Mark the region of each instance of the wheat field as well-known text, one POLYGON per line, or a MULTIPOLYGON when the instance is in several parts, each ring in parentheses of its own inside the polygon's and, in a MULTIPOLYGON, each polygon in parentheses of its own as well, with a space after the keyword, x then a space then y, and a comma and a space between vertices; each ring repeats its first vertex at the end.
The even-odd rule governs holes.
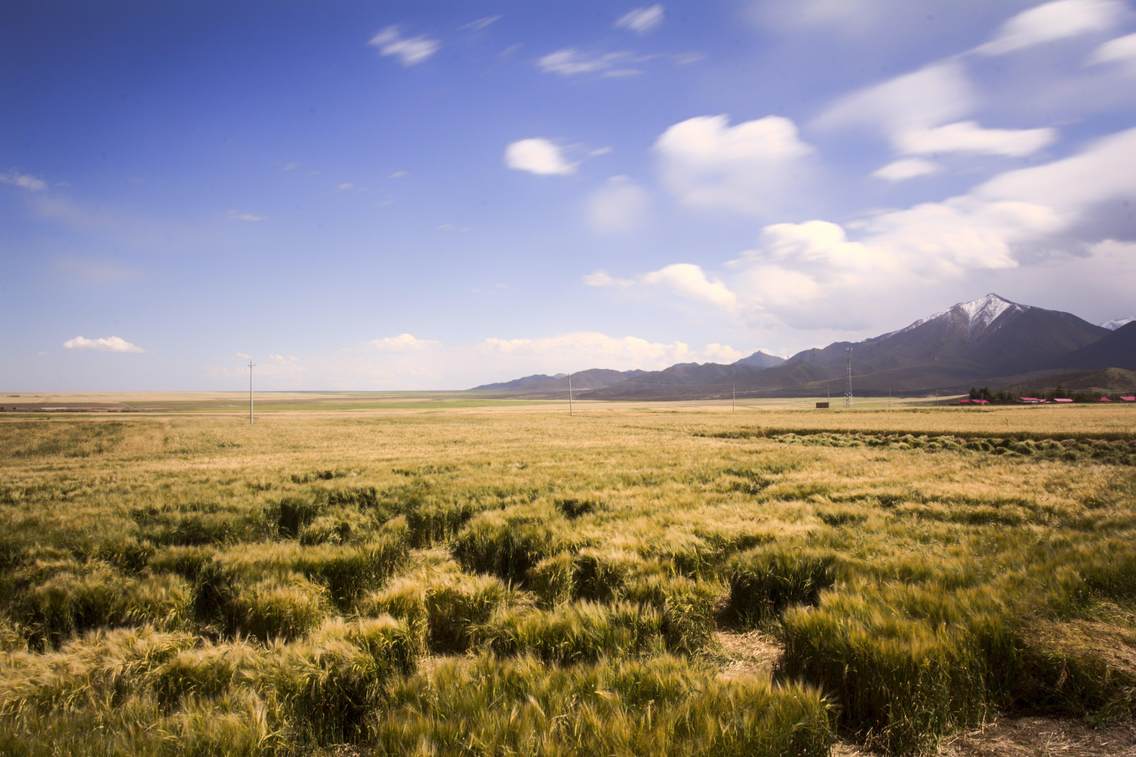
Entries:
POLYGON ((960 734, 997 719, 1035 714, 1091 730, 1132 723, 1136 685, 1136 407, 964 408, 879 400, 848 410, 814 411, 806 401, 724 403, 579 404, 571 417, 562 404, 391 399, 327 404, 291 397, 252 426, 229 408, 237 399, 199 398, 182 413, 172 401, 143 413, 0 414, 0 752, 8 754, 630 754, 808 755, 855 750, 895 754, 934 753, 960 734))

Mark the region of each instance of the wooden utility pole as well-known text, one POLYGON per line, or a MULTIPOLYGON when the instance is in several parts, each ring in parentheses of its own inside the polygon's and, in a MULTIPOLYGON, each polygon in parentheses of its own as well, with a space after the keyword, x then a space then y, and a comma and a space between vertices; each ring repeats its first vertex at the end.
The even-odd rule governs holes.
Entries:
POLYGON ((569 402, 570 416, 573 415, 573 394, 572 375, 570 372, 568 376, 569 402))
POLYGON ((253 368, 255 364, 251 359, 248 364, 249 372, 249 421, 250 425, 254 424, 254 404, 253 381, 253 368))

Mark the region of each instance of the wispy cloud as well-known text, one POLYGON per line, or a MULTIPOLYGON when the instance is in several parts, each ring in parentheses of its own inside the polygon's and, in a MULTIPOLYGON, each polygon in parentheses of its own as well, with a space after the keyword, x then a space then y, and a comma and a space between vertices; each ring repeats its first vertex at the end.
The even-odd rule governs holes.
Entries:
POLYGON ((609 178, 603 185, 591 193, 586 202, 586 217, 593 230, 602 233, 623 233, 632 231, 640 227, 645 223, 650 207, 649 193, 628 177, 620 175, 609 178))
POLYGON ((655 29, 663 22, 665 14, 662 4, 655 4, 648 6, 636 8, 617 19, 613 25, 617 28, 626 29, 641 34, 645 34, 655 29))
POLYGON ((226 215, 231 220, 247 223, 256 223, 266 220, 264 216, 245 211, 239 211, 231 208, 226 215))
POLYGON ((47 181, 34 176, 13 171, 0 173, 0 184, 11 186, 30 191, 36 192, 41 191, 47 188, 47 181))
POLYGON ((479 18, 460 26, 458 30, 467 31, 481 31, 489 27, 501 19, 502 15, 492 15, 479 18))
POLYGON ((90 350, 123 353, 140 353, 144 351, 141 347, 117 336, 113 336, 94 338, 89 338, 82 336, 77 336, 64 342, 63 347, 70 350, 90 350))
POLYGON ((699 265, 688 263, 675 263, 633 278, 624 278, 614 277, 602 270, 596 271, 584 277, 584 283, 592 287, 604 288, 609 287, 626 289, 635 286, 657 287, 682 298, 707 304, 732 312, 737 305, 737 295, 721 280, 709 277, 699 265))
POLYGON ((437 40, 423 36, 403 37, 397 26, 388 26, 370 39, 368 45, 377 48, 383 57, 395 56, 404 67, 410 67, 424 62, 434 55, 441 47, 441 43, 437 40))
POLYGON ((53 265, 56 271, 65 276, 89 284, 103 285, 135 280, 141 276, 141 271, 112 261, 101 260, 72 256, 56 258, 53 265))
POLYGON ((990 55, 1002 55, 1049 42, 1090 33, 1106 31, 1116 25, 1122 17, 1125 9, 1124 3, 1117 0, 1057 0, 1025 10, 1006 21, 994 38, 977 49, 979 53, 990 55))
POLYGON ((564 48, 540 57, 537 64, 542 71, 563 76, 574 76, 586 74, 597 74, 601 76, 612 78, 637 75, 643 72, 635 66, 649 59, 649 56, 642 56, 626 51, 617 51, 602 53, 592 53, 580 51, 574 48, 564 48))
POLYGON ((436 346, 440 343, 434 340, 422 339, 410 333, 405 332, 394 336, 384 337, 371 340, 368 344, 376 350, 387 352, 404 352, 417 351, 436 346))
POLYGON ((887 164, 873 172, 872 176, 892 182, 896 182, 933 174, 941 170, 941 166, 931 161, 916 158, 898 160, 887 164))

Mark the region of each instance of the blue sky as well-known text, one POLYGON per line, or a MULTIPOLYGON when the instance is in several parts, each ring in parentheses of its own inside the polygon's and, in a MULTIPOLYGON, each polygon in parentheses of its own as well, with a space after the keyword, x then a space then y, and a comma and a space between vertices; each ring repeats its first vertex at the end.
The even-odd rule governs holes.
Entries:
POLYGON ((1136 7, 1120 0, 1060 0, 1051 3, 882 0, 664 3, 274 2, 233 3, 6 3, 0 11, 0 319, 0 388, 11 391, 241 388, 248 354, 256 358, 264 388, 458 388, 533 372, 664 366, 677 361, 731 360, 757 349, 783 354, 841 339, 868 337, 993 290, 1015 301, 1072 311, 1095 322, 1136 315, 1136 7))

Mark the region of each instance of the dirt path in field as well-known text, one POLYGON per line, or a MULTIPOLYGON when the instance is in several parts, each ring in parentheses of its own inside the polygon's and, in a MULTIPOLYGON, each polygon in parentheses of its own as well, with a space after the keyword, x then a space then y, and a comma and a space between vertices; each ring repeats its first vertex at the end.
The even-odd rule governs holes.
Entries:
MULTIPOLYGON (((1100 728, 1093 728, 1078 720, 1037 717, 1004 717, 983 727, 944 739, 936 757, 1136 757, 1136 723, 1127 723, 1100 728)), ((770 677, 784 650, 775 637, 757 630, 743 632, 720 630, 714 634, 718 647, 719 677, 728 680, 749 676, 770 677)), ((874 757, 875 753, 866 750, 852 742, 840 741, 833 748, 833 757, 874 757)))
POLYGON ((715 639, 721 650, 721 670, 718 676, 726 681, 746 676, 770 677, 783 652, 781 645, 774 637, 757 630, 737 632, 719 630, 715 634, 715 639))
POLYGON ((1136 756, 1136 723, 1127 723, 1101 728, 1093 728, 1080 721, 1037 717, 1002 718, 981 729, 961 734, 944 742, 938 753, 940 757, 1072 757, 1088 756, 1131 757, 1136 756))

